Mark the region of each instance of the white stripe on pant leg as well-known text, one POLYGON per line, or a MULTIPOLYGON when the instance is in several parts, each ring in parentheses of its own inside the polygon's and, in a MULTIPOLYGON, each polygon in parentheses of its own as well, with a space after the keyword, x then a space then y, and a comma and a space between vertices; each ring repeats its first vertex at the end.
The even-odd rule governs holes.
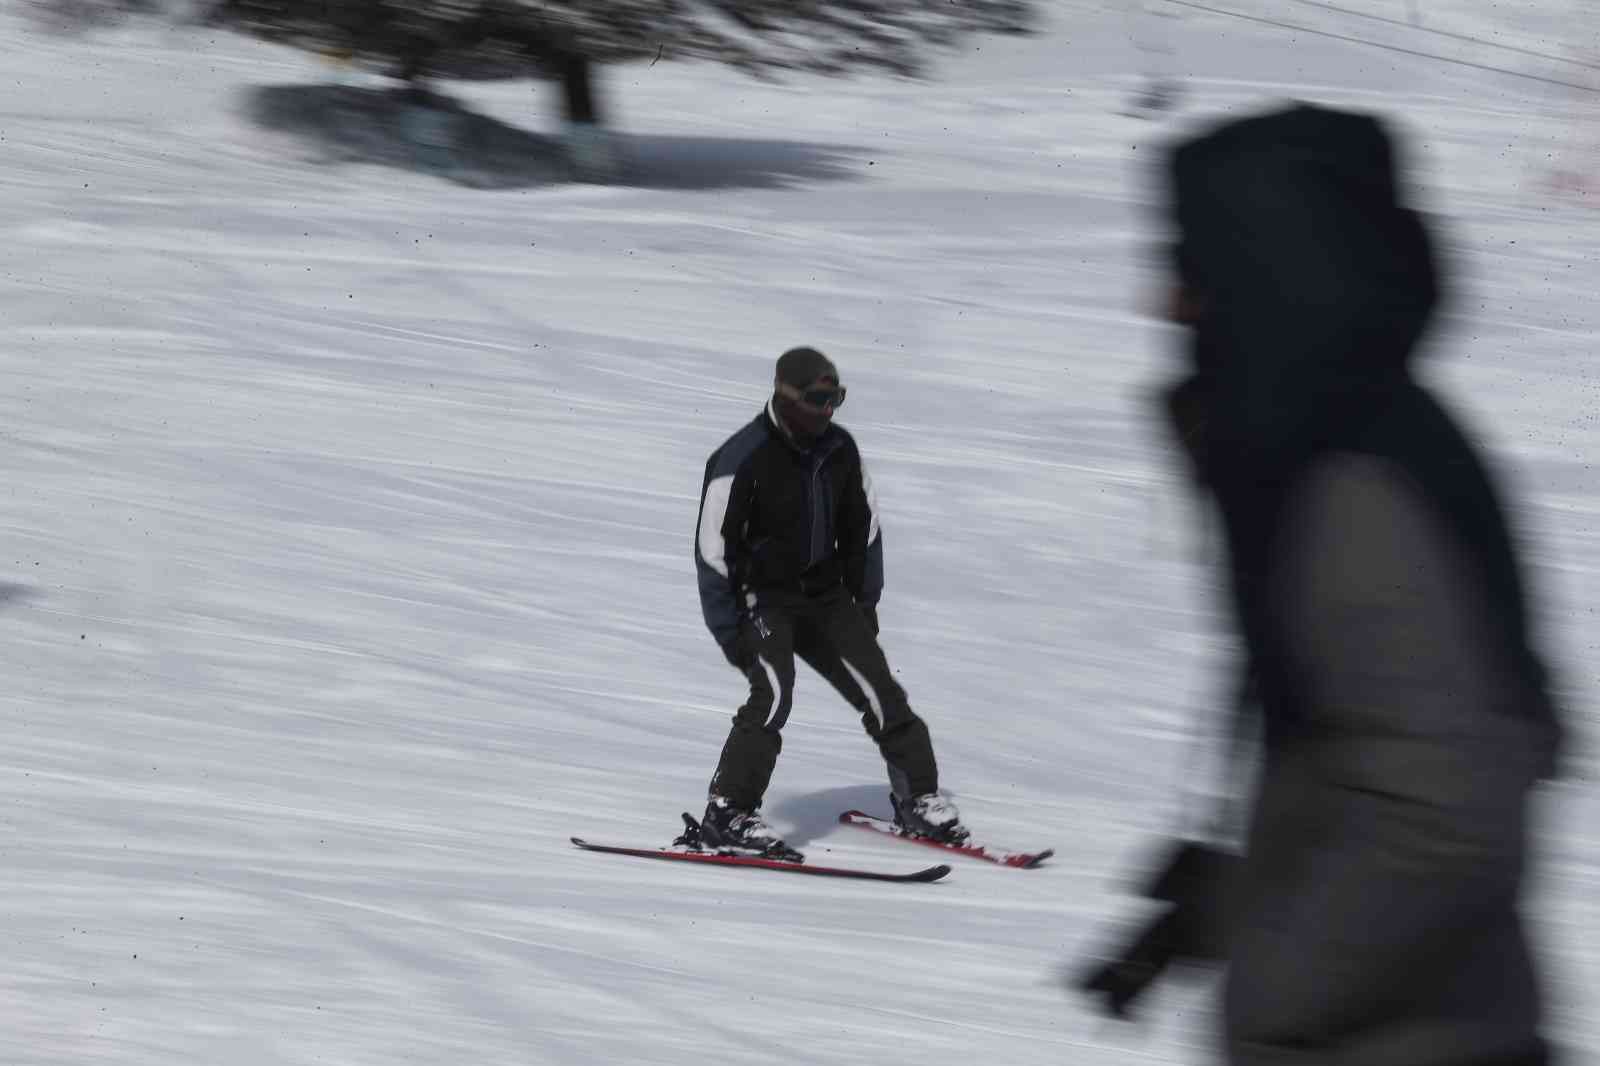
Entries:
POLYGON ((875 690, 862 673, 841 657, 840 661, 853 678, 866 694, 870 708, 877 720, 880 731, 884 728, 885 719, 880 700, 875 690))
POLYGON ((763 657, 758 654, 758 661, 766 672, 773 694, 772 706, 764 728, 770 727, 777 716, 782 705, 784 693, 774 667, 763 657))

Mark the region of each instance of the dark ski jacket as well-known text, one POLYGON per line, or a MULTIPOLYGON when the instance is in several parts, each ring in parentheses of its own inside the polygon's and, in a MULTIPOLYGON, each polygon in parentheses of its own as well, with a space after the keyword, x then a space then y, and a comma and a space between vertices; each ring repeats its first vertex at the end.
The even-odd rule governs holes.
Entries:
POLYGON ((1436 260, 1421 218, 1398 201, 1390 140, 1374 118, 1298 105, 1225 125, 1180 147, 1172 160, 1181 276, 1197 299, 1190 376, 1168 394, 1169 411, 1223 519, 1234 603, 1263 717, 1263 755, 1243 863, 1231 890, 1224 1023, 1232 1066, 1325 1066, 1365 1061, 1441 1066, 1483 1061, 1541 1061, 1539 984, 1516 909, 1526 854, 1524 802, 1536 780, 1553 772, 1560 731, 1542 662, 1532 643, 1524 588, 1505 512, 1486 466, 1456 421, 1412 376, 1409 366, 1440 295, 1436 260))
POLYGON ((778 427, 770 400, 765 410, 712 453, 705 468, 695 542, 695 556, 703 618, 719 645, 726 649, 737 635, 740 618, 749 610, 787 596, 817 596, 842 585, 862 605, 876 605, 883 586, 883 546, 874 491, 854 439, 843 428, 832 424, 809 449, 799 450, 778 427))
POLYGON ((1530 643, 1524 588, 1502 505, 1482 460, 1450 414, 1414 380, 1408 367, 1440 294, 1435 258, 1420 216, 1398 203, 1390 141, 1381 124, 1369 117, 1303 105, 1231 124, 1182 146, 1174 157, 1179 269, 1187 285, 1201 294, 1207 308, 1193 335, 1193 375, 1174 393, 1176 406, 1189 408, 1184 435, 1220 508, 1228 540, 1235 605, 1256 666, 1270 734, 1303 727, 1305 698, 1276 634, 1267 577, 1284 547, 1286 509, 1316 463, 1335 452, 1378 457, 1404 474, 1433 516, 1459 540, 1492 605, 1499 643, 1520 683, 1520 698, 1499 708, 1555 739, 1555 721, 1542 664, 1530 643))

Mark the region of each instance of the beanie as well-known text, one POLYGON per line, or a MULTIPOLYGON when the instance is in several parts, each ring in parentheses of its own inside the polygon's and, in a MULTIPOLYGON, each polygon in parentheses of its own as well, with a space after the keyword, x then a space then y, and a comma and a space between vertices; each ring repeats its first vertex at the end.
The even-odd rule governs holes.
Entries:
POLYGON ((796 388, 805 388, 823 377, 830 377, 837 383, 840 379, 836 367, 826 356, 811 347, 797 347, 784 352, 777 361, 776 376, 778 381, 796 388))

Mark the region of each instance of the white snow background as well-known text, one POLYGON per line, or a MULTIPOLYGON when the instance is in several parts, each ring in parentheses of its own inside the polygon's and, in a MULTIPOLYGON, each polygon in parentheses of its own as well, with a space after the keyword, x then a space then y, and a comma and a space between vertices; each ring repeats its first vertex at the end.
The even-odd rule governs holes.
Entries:
MULTIPOLYGON (((1424 24, 1480 43, 1375 20, 1403 5, 1222 0, 1206 4, 1297 28, 1159 2, 1141 22, 1120 5, 1059 0, 1041 37, 971 41, 921 83, 869 78, 758 83, 722 68, 661 64, 616 70, 605 82, 637 171, 628 183, 477 182, 427 167, 344 161, 249 116, 258 93, 353 79, 301 54, 202 29, 125 28, 82 41, 44 35, 13 11, 0 22, 0 934, 0 1061, 8 1064, 987 1063, 1199 1063, 1212 1059, 1211 986, 1160 989, 1135 1027, 1104 1022, 1064 988, 1065 973, 1141 910, 1123 889, 1148 845, 1182 824, 1195 733, 1223 700, 1227 636, 1202 535, 1145 393, 1173 368, 1178 335, 1146 313, 1160 294, 1163 227, 1151 165, 1179 130, 1293 95, 1389 113, 1404 136, 1416 198, 1442 215, 1455 284, 1426 370, 1505 471, 1574 732, 1568 778, 1544 790, 1530 912, 1550 978, 1551 1028, 1581 1062, 1599 1050, 1600 867, 1593 739, 1600 635, 1600 479, 1595 463, 1600 204, 1542 186, 1571 138, 1594 135, 1594 98, 1527 77, 1595 79, 1570 62, 1578 5, 1423 2, 1424 24), (934 737, 947 788, 980 838, 1058 853, 1033 872, 959 861, 944 883, 900 887, 583 854, 567 838, 664 845, 703 792, 742 686, 702 628, 691 551, 699 482, 708 453, 761 407, 779 351, 804 342, 833 354, 851 390, 840 419, 860 440, 879 487, 887 545, 884 646, 934 737), (1156 122, 1124 113, 1153 54, 1188 82, 1183 110, 1156 122)), ((813 861, 912 870, 933 854, 832 824, 844 807, 887 810, 884 771, 851 710, 805 672, 767 814, 813 861)), ((449 88, 478 113, 537 134, 554 132, 552 90, 523 83, 449 88)))

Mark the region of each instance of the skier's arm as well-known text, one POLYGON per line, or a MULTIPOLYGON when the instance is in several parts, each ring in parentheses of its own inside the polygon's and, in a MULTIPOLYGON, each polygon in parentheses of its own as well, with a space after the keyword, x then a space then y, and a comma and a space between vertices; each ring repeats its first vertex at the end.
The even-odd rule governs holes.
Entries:
POLYGON ((844 520, 838 534, 846 587, 858 604, 875 611, 884 584, 883 539, 879 519, 877 499, 870 475, 857 451, 850 471, 844 520))
POLYGON ((733 462, 723 462, 719 452, 708 464, 702 491, 696 535, 696 567, 703 617, 712 635, 726 655, 738 634, 739 610, 736 587, 738 534, 743 529, 748 512, 748 473, 741 479, 733 462))

